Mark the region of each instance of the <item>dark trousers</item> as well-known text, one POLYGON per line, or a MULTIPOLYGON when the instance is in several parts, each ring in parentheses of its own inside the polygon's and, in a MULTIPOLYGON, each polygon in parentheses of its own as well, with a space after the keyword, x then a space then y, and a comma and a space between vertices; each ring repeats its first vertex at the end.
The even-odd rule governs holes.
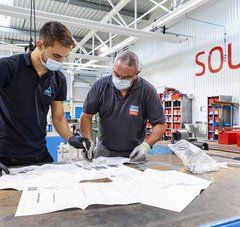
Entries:
POLYGON ((22 159, 12 158, 0 157, 0 161, 3 165, 8 166, 28 165, 35 164, 40 164, 49 163, 53 162, 53 159, 49 153, 50 152, 44 152, 41 156, 33 158, 20 158, 22 159))
POLYGON ((95 158, 102 156, 103 157, 126 157, 128 158, 131 152, 132 151, 121 152, 113 151, 109 150, 102 144, 98 141, 96 147, 95 156, 94 154, 95 158))

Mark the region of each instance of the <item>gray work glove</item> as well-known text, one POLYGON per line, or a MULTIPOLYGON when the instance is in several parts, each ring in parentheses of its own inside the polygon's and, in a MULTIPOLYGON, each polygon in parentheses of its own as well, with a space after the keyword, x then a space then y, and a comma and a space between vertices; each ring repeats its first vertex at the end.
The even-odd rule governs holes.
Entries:
POLYGON ((146 160, 146 155, 149 149, 150 149, 150 145, 146 142, 144 142, 142 143, 138 146, 134 148, 134 149, 131 153, 129 157, 131 162, 137 162, 146 160))
POLYGON ((90 144, 89 148, 82 151, 83 158, 89 161, 92 161, 93 157, 94 159, 95 146, 94 142, 90 140, 89 139, 90 144))

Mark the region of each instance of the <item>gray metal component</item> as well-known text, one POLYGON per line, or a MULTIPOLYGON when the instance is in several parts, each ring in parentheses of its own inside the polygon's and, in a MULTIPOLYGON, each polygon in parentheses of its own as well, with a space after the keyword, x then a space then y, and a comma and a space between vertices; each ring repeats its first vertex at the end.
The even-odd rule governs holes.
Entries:
POLYGON ((191 143, 196 146, 203 150, 209 150, 209 148, 208 143, 201 142, 197 141, 192 141, 191 143))
POLYGON ((187 130, 185 129, 180 129, 182 130, 177 130, 176 134, 177 132, 179 136, 179 140, 184 139, 184 140, 188 140, 189 138, 189 134, 187 130))
POLYGON ((197 136, 198 130, 197 126, 196 128, 193 124, 185 123, 187 124, 184 124, 186 130, 187 128, 188 133, 190 133, 193 138, 196 138, 197 136))
POLYGON ((183 127, 184 125, 184 124, 188 123, 192 123, 192 99, 191 99, 184 97, 183 97, 181 101, 181 109, 182 117, 181 122, 183 127))
POLYGON ((219 98, 219 102, 232 102, 232 96, 228 96, 220 95, 219 98))

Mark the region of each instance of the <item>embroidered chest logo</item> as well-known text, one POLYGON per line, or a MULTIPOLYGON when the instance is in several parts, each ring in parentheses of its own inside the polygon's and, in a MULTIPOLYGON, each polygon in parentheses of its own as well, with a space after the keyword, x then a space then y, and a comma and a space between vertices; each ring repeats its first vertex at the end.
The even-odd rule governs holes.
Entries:
POLYGON ((44 94, 50 97, 51 97, 53 92, 52 93, 52 89, 53 88, 49 87, 44 91, 44 94))
POLYGON ((136 116, 138 115, 139 110, 139 106, 133 105, 131 105, 129 109, 129 115, 136 116))

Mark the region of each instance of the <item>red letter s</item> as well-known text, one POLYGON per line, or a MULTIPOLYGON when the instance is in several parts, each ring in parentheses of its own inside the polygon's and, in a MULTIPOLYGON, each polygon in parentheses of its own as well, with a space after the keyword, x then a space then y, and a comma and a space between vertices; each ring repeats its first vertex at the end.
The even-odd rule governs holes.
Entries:
POLYGON ((206 53, 204 52, 206 51, 202 51, 202 52, 197 53, 195 60, 196 64, 202 67, 202 71, 198 73, 194 74, 197 76, 203 76, 204 75, 206 71, 206 67, 204 63, 199 61, 198 57, 206 53))

